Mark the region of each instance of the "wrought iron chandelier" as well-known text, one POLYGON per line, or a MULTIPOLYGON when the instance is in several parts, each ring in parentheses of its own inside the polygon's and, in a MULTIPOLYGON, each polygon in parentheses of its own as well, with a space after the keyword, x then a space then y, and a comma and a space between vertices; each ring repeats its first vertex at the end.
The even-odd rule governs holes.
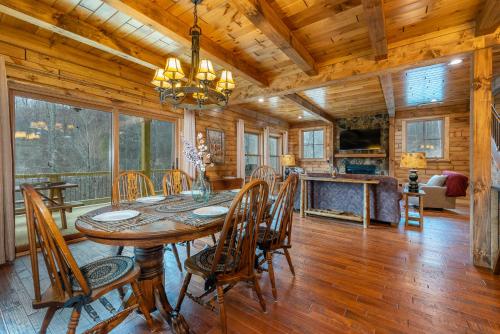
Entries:
POLYGON ((230 96, 235 86, 231 71, 223 70, 217 83, 215 83, 217 77, 212 64, 210 60, 204 59, 200 60, 200 48, 201 28, 197 25, 198 19, 197 7, 203 0, 191 0, 194 4, 194 23, 189 32, 191 37, 192 45, 191 50, 192 52, 190 74, 186 79, 179 58, 171 57, 167 59, 165 68, 156 70, 152 83, 160 94, 160 99, 161 103, 168 103, 178 108, 193 110, 213 109, 223 107, 227 105, 230 96))

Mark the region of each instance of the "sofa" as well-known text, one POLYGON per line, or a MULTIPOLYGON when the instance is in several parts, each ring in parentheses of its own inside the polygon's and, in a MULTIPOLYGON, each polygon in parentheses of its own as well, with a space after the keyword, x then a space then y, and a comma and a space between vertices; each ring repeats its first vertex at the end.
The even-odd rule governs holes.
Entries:
MULTIPOLYGON (((316 209, 330 209, 353 213, 358 215, 362 215, 363 205, 363 186, 359 184, 309 181, 308 194, 309 203, 316 209)), ((370 186, 370 201, 371 219, 378 221, 396 225, 400 222, 401 214, 399 202, 403 196, 398 189, 398 181, 395 177, 374 175, 348 174, 340 174, 336 178, 365 179, 375 179, 381 182, 377 185, 370 186)), ((299 183, 294 203, 294 209, 300 210, 300 194, 301 188, 299 183)), ((309 176, 330 177, 328 173, 308 173, 309 176)))
MULTIPOLYGON (((463 174, 451 171, 444 171, 442 175, 438 175, 432 176, 428 183, 420 183, 420 189, 426 193, 423 199, 425 208, 436 209, 456 209, 456 198, 466 196, 466 193, 468 185, 468 178, 463 174)), ((415 206, 419 205, 417 197, 409 197, 409 204, 415 206)))

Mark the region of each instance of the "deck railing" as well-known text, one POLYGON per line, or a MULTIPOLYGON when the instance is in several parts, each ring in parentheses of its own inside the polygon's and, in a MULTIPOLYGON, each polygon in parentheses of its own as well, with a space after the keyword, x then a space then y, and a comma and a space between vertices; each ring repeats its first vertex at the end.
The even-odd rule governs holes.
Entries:
MULTIPOLYGON (((15 182, 16 186, 26 183, 54 182, 58 182, 62 181, 79 185, 78 187, 66 189, 64 193, 65 201, 70 202, 79 201, 87 205, 110 202, 112 187, 112 175, 111 171, 98 171, 94 172, 55 173, 19 174, 15 175, 15 182)), ((156 192, 162 192, 162 187, 161 182, 164 174, 167 169, 156 169, 150 171, 150 176, 155 186, 156 192)), ((22 195, 16 191, 16 201, 22 200, 22 195)))

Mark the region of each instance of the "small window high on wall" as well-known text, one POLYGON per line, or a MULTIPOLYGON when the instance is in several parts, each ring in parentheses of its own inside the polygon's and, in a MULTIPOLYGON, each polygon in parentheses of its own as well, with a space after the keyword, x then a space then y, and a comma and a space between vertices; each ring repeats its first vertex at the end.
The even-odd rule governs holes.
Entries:
POLYGON ((303 159, 324 159, 325 155, 325 142, 324 138, 325 136, 325 132, 324 128, 318 128, 316 129, 302 130, 301 140, 301 144, 302 148, 301 157, 303 159))
POLYGON ((403 149, 404 152, 425 152, 427 159, 447 159, 447 134, 447 122, 445 118, 433 118, 431 119, 411 120, 403 121, 404 142, 403 149))

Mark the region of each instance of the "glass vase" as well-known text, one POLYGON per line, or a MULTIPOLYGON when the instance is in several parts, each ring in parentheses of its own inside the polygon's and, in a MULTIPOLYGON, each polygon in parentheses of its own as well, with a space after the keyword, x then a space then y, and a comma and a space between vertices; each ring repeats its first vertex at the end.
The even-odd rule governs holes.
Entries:
POLYGON ((199 202, 199 203, 206 202, 210 199, 211 193, 211 186, 207 178, 206 177, 205 172, 201 171, 198 171, 196 179, 192 187, 192 194, 194 201, 199 202))

